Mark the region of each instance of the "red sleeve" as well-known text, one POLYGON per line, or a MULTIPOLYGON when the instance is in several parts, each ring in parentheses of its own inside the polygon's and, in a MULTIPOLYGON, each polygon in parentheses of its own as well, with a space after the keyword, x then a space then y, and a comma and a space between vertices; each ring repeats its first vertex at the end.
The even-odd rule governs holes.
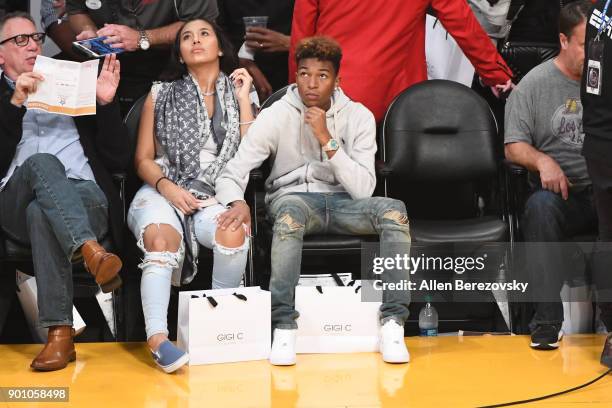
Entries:
POLYGON ((437 16, 447 30, 451 34, 486 85, 491 86, 505 83, 512 78, 512 72, 498 53, 492 42, 477 20, 468 4, 465 0, 432 0, 431 4, 437 16))
POLYGON ((316 27, 318 15, 318 6, 319 0, 296 0, 294 7, 291 35, 290 49, 289 54, 289 82, 290 84, 295 82, 296 65, 295 60, 295 46, 301 39, 312 36, 316 33, 316 27))

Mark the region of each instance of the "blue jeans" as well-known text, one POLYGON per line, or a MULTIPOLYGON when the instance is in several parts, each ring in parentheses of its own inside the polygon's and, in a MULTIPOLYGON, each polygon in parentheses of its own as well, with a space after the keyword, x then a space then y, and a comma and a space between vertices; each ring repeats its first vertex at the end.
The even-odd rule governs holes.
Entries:
POLYGON ((594 229, 597 221, 591 188, 576 193, 570 193, 567 201, 558 194, 547 190, 537 190, 527 200, 522 221, 524 240, 533 244, 526 245, 526 256, 528 261, 529 275, 536 295, 547 301, 535 302, 535 309, 534 324, 561 324, 563 320, 563 308, 560 293, 564 280, 569 275, 568 265, 571 265, 565 246, 548 244, 566 241, 576 234, 594 229))
MULTIPOLYGON (((380 235, 381 256, 395 257, 398 247, 402 249, 402 255, 410 253, 410 239, 409 226, 403 202, 389 198, 375 197, 353 200, 348 193, 294 193, 278 197, 270 204, 268 211, 270 219, 274 222, 271 255, 271 273, 270 288, 272 300, 272 328, 293 329, 297 328, 296 320, 299 315, 294 306, 295 288, 300 277, 303 236, 310 234, 331 234, 364 235, 376 234, 380 235)), ((384 291, 383 302, 380 310, 382 323, 392 318, 402 326, 407 319, 410 296, 408 291, 384 291)), ((410 279, 408 270, 386 270, 381 277, 383 282, 397 282, 410 279)))
POLYGON ((72 279, 72 257, 85 241, 100 239, 108 233, 108 204, 105 195, 95 182, 89 181, 68 179, 65 174, 65 168, 54 155, 38 153, 28 158, 14 173, 5 187, 0 193, 0 225, 5 235, 23 244, 31 246, 34 271, 37 279, 39 316, 41 327, 47 327, 57 325, 72 325, 73 284, 72 279))

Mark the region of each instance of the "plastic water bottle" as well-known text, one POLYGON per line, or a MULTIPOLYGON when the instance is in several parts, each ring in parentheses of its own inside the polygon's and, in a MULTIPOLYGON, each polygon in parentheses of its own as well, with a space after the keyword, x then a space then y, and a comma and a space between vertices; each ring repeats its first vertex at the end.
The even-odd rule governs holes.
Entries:
POLYGON ((420 310, 419 317, 419 327, 421 336, 437 336, 438 332, 438 314, 435 308, 431 304, 431 299, 427 296, 425 306, 420 310))

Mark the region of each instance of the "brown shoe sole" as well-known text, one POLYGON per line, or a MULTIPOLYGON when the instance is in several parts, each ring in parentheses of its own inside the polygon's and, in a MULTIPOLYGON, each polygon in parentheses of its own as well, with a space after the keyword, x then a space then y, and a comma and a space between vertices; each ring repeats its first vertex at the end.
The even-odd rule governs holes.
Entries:
POLYGON ((117 275, 109 281, 105 283, 100 285, 100 287, 103 293, 109 293, 119 288, 122 284, 122 280, 120 276, 118 275, 117 275))
MULTIPOLYGON (((115 254, 107 254, 110 255, 102 259, 98 265, 95 279, 104 293, 108 293, 118 288, 122 285, 122 280, 118 274, 122 267, 122 262, 115 254)), ((85 263, 86 268, 89 269, 85 263)))

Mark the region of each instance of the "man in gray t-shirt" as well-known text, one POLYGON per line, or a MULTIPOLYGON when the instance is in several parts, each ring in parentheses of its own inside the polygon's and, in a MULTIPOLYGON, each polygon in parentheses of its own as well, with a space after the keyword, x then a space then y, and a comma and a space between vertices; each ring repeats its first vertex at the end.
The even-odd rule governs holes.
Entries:
MULTIPOLYGON (((558 58, 544 62, 535 68, 524 78, 511 95, 506 106, 506 118, 505 143, 511 154, 516 150, 514 144, 518 142, 526 143, 542 154, 547 156, 557 164, 559 169, 552 165, 551 160, 543 164, 545 170, 562 171, 566 178, 560 178, 557 185, 550 178, 540 179, 549 175, 531 173, 530 182, 533 188, 541 184, 543 188, 559 193, 566 197, 569 190, 579 191, 591 184, 588 175, 584 158, 581 153, 584 136, 582 125, 582 105, 580 101, 580 82, 564 74, 558 66, 558 58)), ((536 160, 534 168, 527 166, 531 170, 541 172, 536 160)))
POLYGON ((538 349, 556 349, 562 336, 563 311, 560 292, 564 280, 569 277, 571 261, 567 258, 568 252, 562 246, 550 243, 561 242, 578 233, 594 229, 596 222, 596 213, 593 205, 591 185, 581 150, 584 137, 582 126, 582 106, 580 100, 580 83, 584 58, 584 45, 586 18, 591 6, 587 0, 569 4, 562 9, 560 15, 560 54, 554 59, 541 64, 526 75, 508 99, 505 115, 505 153, 508 160, 526 167, 530 172, 530 182, 533 192, 527 200, 521 222, 524 241, 531 242, 526 248, 527 267, 530 274, 531 293, 538 296, 535 300, 534 328, 531 335, 531 347, 538 349))
POLYGON ((78 41, 104 35, 112 45, 126 50, 120 55, 122 77, 118 92, 122 115, 126 115, 133 103, 141 96, 147 94, 153 81, 158 79, 170 57, 170 50, 177 33, 184 22, 200 18, 214 21, 218 15, 217 0, 210 0, 66 0, 66 11, 69 16, 70 25, 78 41))

